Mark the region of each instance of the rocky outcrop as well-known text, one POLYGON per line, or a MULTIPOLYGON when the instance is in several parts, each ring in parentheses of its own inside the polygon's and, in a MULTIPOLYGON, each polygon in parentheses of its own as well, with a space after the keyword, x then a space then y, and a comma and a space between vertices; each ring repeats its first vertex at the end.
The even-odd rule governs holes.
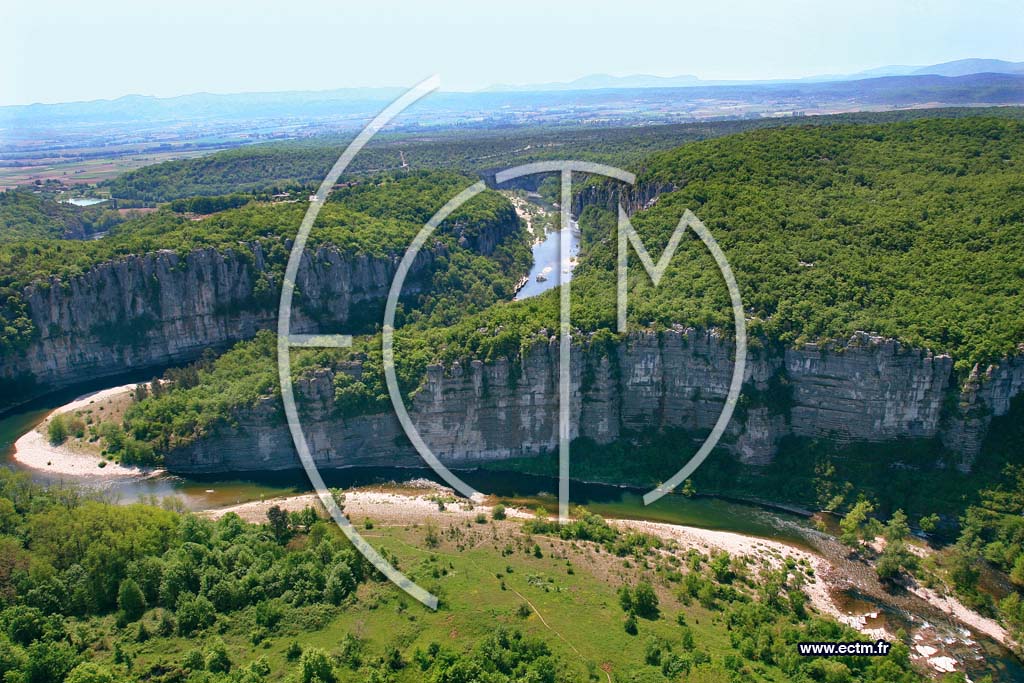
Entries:
MULTIPOLYGON (((956 399, 955 407, 951 410, 946 427, 941 434, 944 445, 953 452, 959 454, 960 460, 956 466, 963 471, 969 471, 974 459, 978 454, 992 418, 1004 415, 1009 411, 1011 400, 1024 390, 1024 355, 1017 355, 997 365, 991 365, 983 370, 980 365, 975 365, 966 381, 962 386, 956 399)), ((1024 354, 1024 347, 1019 351, 1024 354)))
MULTIPOLYGON (((769 462, 783 436, 794 435, 846 442, 917 438, 945 438, 957 425, 957 417, 946 415, 954 367, 950 358, 906 347, 894 341, 857 333, 845 344, 807 345, 796 350, 750 349, 743 399, 721 444, 747 463, 769 462)), ((614 347, 578 344, 573 351, 571 404, 572 438, 585 437, 601 444, 645 430, 684 429, 699 438, 709 432, 720 414, 731 378, 733 345, 717 333, 678 329, 660 333, 636 332, 614 347)), ((534 343, 517 363, 506 360, 429 367, 408 408, 427 445, 448 465, 540 454, 558 448, 558 342, 553 336, 534 343)), ((303 428, 315 458, 322 467, 421 463, 391 411, 347 417, 334 403, 333 372, 325 370, 296 384, 303 428)), ((241 410, 231 426, 221 428, 216 436, 168 454, 167 467, 184 472, 291 469, 298 466, 289 432, 282 421, 278 399, 268 398, 256 406, 241 410)), ((1008 409, 1005 391, 1019 391, 1024 377, 1016 360, 1009 371, 992 370, 994 379, 975 395, 994 414, 1008 409)), ((680 462, 695 450, 696 444, 680 443, 680 462)), ((358 374, 363 370, 356 362, 337 371, 358 374)))
MULTIPOLYGON (((241 244, 228 250, 202 249, 183 254, 171 250, 135 255, 100 264, 75 277, 34 282, 22 291, 36 334, 28 348, 0 356, 0 387, 28 387, 17 396, 2 396, 1 407, 59 388, 149 368, 157 369, 196 360, 206 349, 222 350, 234 343, 251 337, 260 329, 276 327, 284 254, 276 244, 265 250, 261 243, 241 244)), ((304 251, 296 280, 292 332, 358 333, 373 329, 383 318, 383 305, 403 253, 374 256, 342 251, 328 244, 304 251)), ((487 220, 445 226, 462 247, 488 256, 519 230, 519 219, 510 203, 487 220)), ((402 293, 413 296, 428 282, 439 258, 446 260, 448 248, 439 240, 425 244, 409 272, 402 293)))
MULTIPOLYGON (((280 263, 274 272, 258 244, 223 252, 208 248, 181 255, 170 250, 128 257, 96 266, 82 275, 63 281, 55 278, 28 286, 23 294, 38 336, 27 350, 2 358, 0 378, 10 381, 31 377, 38 392, 150 367, 160 367, 192 361, 208 348, 222 349, 265 328, 276 327, 278 302, 280 263)), ((348 332, 346 325, 358 325, 381 309, 399 260, 397 256, 378 258, 344 253, 326 245, 303 255, 298 277, 293 326, 295 332, 323 331, 325 323, 338 332, 348 332)), ((432 267, 438 248, 421 251, 407 282, 406 291, 413 294, 432 267)))
POLYGON ((610 181, 583 186, 573 197, 573 213, 578 216, 586 206, 596 206, 610 211, 617 215, 620 204, 629 216, 653 206, 661 195, 676 190, 676 186, 670 183, 645 182, 639 181, 635 186, 629 186, 622 183, 610 181))

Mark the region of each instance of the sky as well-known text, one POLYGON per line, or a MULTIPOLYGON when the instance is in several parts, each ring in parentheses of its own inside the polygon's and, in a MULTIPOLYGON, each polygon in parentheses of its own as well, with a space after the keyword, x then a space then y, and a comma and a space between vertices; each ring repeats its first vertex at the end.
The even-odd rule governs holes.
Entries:
POLYGON ((376 86, 409 86, 436 72, 446 90, 476 90, 493 84, 568 81, 588 74, 696 75, 705 79, 772 79, 858 71, 893 64, 930 64, 973 56, 1024 61, 1024 4, 1019 0, 931 1, 853 0, 838 3, 827 0, 643 1, 510 0, 505 2, 359 0, 160 0, 5 0, 0 32, 0 105, 107 99, 130 94, 170 96, 199 92, 229 93, 376 86))

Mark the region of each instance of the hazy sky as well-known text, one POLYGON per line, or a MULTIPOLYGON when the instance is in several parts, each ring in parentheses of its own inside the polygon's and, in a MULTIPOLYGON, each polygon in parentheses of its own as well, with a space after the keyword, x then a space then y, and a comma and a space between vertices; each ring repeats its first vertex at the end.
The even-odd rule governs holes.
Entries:
POLYGON ((169 96, 200 91, 229 92, 409 85, 433 73, 440 73, 445 90, 477 89, 495 83, 522 83, 570 80, 590 73, 675 75, 692 74, 708 79, 756 79, 853 72, 888 64, 927 64, 974 56, 1024 61, 1024 3, 1020 0, 976 0, 972 2, 896 0, 685 1, 509 0, 500 3, 457 0, 388 1, 267 0, 88 0, 5 0, 0 32, 0 104, 67 101, 117 97, 131 93, 169 96))

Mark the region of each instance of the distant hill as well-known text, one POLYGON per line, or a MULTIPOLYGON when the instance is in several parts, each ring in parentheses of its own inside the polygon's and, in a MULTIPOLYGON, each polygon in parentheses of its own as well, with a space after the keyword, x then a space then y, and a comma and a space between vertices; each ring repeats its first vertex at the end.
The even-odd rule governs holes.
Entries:
POLYGON ((668 77, 641 74, 618 77, 605 74, 597 74, 582 77, 568 82, 553 82, 525 85, 515 85, 501 84, 488 87, 485 92, 529 91, 534 92, 574 90, 684 87, 698 85, 705 85, 710 83, 692 75, 684 75, 668 77))
POLYGON ((851 74, 824 74, 791 79, 755 80, 706 80, 694 75, 683 75, 666 77, 641 74, 622 76, 614 76, 603 74, 589 75, 566 82, 550 82, 518 85, 500 84, 486 88, 483 92, 528 92, 615 89, 747 85, 768 85, 798 83, 814 83, 857 80, 882 77, 920 75, 939 75, 953 77, 984 73, 1015 74, 1024 74, 1024 62, 1013 62, 995 59, 968 58, 928 66, 914 65, 887 65, 851 74))
POLYGON ((1012 62, 996 59, 981 59, 974 58, 958 60, 919 68, 909 73, 917 75, 923 74, 940 75, 954 77, 982 73, 1019 74, 1024 74, 1024 62, 1012 62))

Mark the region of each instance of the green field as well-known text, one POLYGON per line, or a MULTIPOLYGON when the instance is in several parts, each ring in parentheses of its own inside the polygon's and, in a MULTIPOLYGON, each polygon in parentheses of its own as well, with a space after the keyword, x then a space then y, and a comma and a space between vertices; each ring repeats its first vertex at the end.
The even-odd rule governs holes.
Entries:
POLYGON ((349 545, 337 527, 310 508, 277 514, 270 508, 263 525, 247 524, 231 512, 216 521, 147 505, 113 506, 63 488, 44 490, 21 476, 0 472, 0 542, 6 562, 0 563, 0 675, 6 683, 113 683, 117 681, 232 683, 344 681, 467 683, 566 683, 580 681, 884 681, 898 683, 923 680, 909 663, 907 647, 898 642, 888 657, 803 658, 795 652, 798 641, 861 640, 857 632, 811 613, 804 587, 817 580, 809 562, 769 549, 750 557, 685 549, 651 535, 619 529, 582 509, 574 511, 574 522, 561 526, 543 517, 507 519, 494 508, 476 509, 449 496, 435 497, 439 511, 423 519, 382 503, 376 522, 356 516, 360 531, 390 562, 440 598, 439 610, 428 610, 381 577, 349 545))

